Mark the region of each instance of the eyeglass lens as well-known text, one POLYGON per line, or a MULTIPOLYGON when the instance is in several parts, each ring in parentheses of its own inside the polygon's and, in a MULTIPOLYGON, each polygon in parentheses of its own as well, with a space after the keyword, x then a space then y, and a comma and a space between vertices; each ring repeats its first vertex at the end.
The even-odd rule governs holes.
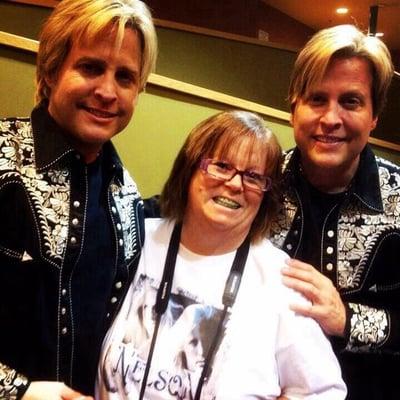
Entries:
POLYGON ((241 171, 230 165, 226 163, 217 161, 208 161, 205 171, 209 174, 214 176, 222 180, 230 180, 237 174, 241 175, 243 184, 250 188, 262 190, 268 190, 270 183, 269 178, 253 172, 249 171, 241 171))

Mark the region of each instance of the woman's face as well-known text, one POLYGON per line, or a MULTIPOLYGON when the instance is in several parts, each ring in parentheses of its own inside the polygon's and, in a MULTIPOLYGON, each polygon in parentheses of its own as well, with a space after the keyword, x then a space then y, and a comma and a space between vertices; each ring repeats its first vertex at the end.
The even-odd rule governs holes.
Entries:
POLYGON ((204 367, 205 359, 205 353, 206 349, 204 347, 199 327, 195 326, 190 334, 186 343, 184 344, 183 349, 185 360, 186 368, 191 371, 195 371, 204 367))
MULTIPOLYGON (((193 175, 189 187, 188 203, 186 211, 185 219, 191 222, 200 232, 211 233, 229 234, 246 236, 259 209, 264 193, 260 191, 252 190, 243 185, 241 174, 236 174, 230 181, 221 181, 201 170, 197 169, 193 175)), ((254 145, 253 141, 246 138, 227 151, 223 149, 227 156, 221 157, 222 149, 218 149, 211 157, 228 163, 240 171, 251 171, 261 175, 265 175, 266 155, 262 145, 254 145)))

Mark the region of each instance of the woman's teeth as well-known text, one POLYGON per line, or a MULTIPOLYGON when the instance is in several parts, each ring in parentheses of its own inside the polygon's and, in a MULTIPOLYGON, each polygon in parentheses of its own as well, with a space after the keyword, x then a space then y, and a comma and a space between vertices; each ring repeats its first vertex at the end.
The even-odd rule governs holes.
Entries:
POLYGON ((216 203, 222 206, 233 209, 237 209, 240 208, 240 204, 234 201, 227 198, 218 196, 213 199, 216 203))

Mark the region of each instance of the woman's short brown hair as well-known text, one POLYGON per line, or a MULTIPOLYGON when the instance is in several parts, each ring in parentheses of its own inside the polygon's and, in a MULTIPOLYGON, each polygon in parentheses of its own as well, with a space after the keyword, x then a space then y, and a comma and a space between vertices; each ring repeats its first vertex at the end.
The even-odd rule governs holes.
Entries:
POLYGON ((119 46, 123 39, 125 28, 129 27, 139 33, 142 53, 141 68, 139 80, 140 84, 140 90, 143 90, 149 75, 154 70, 157 54, 157 39, 151 15, 146 5, 141 0, 62 0, 55 8, 43 26, 39 38, 39 48, 37 56, 36 83, 36 99, 38 103, 50 97, 50 88, 45 80, 55 77, 63 64, 72 46, 73 42, 94 41, 96 37, 112 27, 116 33, 116 46, 119 46))
POLYGON ((234 146, 239 146, 244 139, 251 140, 249 148, 251 152, 255 147, 261 147, 266 154, 266 162, 265 169, 266 173, 272 180, 272 187, 270 191, 265 192, 258 212, 252 224, 250 231, 250 237, 253 242, 269 234, 270 222, 277 211, 279 203, 279 193, 278 184, 280 180, 281 148, 275 136, 270 129, 266 127, 263 120, 255 114, 249 112, 235 110, 219 113, 198 124, 191 132, 183 145, 176 158, 171 172, 163 189, 160 200, 161 212, 162 216, 181 222, 187 207, 189 186, 193 175, 203 158, 212 158, 217 149, 223 149, 219 156, 223 157, 234 146))

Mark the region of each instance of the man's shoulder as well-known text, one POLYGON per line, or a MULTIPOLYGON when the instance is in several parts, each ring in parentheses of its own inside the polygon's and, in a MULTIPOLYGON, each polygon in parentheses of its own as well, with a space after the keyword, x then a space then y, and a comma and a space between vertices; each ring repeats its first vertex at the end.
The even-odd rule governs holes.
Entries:
POLYGON ((4 118, 0 120, 0 173, 5 173, 8 177, 11 171, 20 171, 20 166, 33 163, 33 150, 34 146, 33 139, 32 127, 30 118, 4 118))
POLYGON ((19 121, 25 121, 29 122, 31 118, 29 116, 25 116, 19 117, 13 116, 11 117, 0 117, 0 122, 7 121, 12 121, 10 122, 19 121))
POLYGON ((382 168, 387 170, 389 173, 400 174, 400 165, 397 164, 391 161, 376 155, 375 156, 375 157, 378 168, 382 168))
POLYGON ((379 185, 383 203, 385 204, 389 201, 389 205, 394 202, 400 202, 400 166, 396 164, 391 161, 378 156, 375 156, 379 177, 379 185))
POLYGON ((6 118, 0 118, 0 136, 14 135, 20 132, 31 131, 31 119, 28 117, 10 117, 6 118))
POLYGON ((293 149, 284 150, 282 153, 283 157, 283 161, 285 167, 287 164, 291 159, 295 151, 295 148, 291 148, 293 149))
POLYGON ((21 151, 25 144, 31 146, 33 141, 32 127, 30 118, 20 118, 12 117, 10 118, 4 118, 0 119, 0 147, 4 148, 5 147, 11 148, 14 147, 18 147, 20 151, 21 151))

